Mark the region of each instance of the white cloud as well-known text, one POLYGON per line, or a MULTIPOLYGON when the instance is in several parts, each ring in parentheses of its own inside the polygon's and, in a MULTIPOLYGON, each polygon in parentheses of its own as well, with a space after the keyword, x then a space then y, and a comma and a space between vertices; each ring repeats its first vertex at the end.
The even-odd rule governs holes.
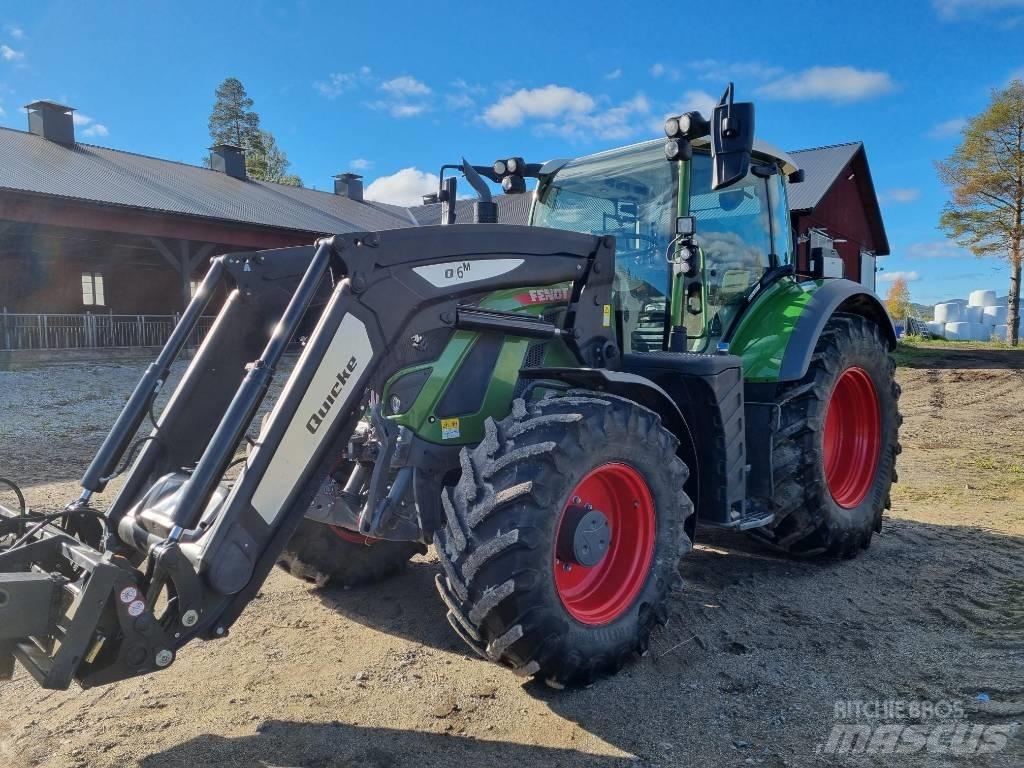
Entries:
POLYGON ((385 107, 394 118, 407 118, 417 116, 427 111, 428 106, 424 104, 392 104, 385 107))
POLYGON ((901 277, 908 282, 918 281, 921 277, 917 271, 902 271, 886 272, 882 271, 877 277, 878 282, 886 283, 889 282, 893 282, 901 277))
POLYGON ((397 97, 424 96, 429 95, 432 91, 427 85, 413 77, 409 76, 401 76, 381 83, 380 88, 384 91, 397 97))
POLYGON ((371 160, 363 158, 354 158, 348 165, 354 170, 367 170, 373 167, 374 163, 371 160))
POLYGON ((916 188, 892 188, 882 193, 879 197, 882 202, 901 203, 909 203, 917 200, 920 196, 920 189, 916 188))
POLYGON ((959 135, 966 126, 968 121, 965 117, 955 117, 937 124, 928 131, 928 137, 939 139, 959 135))
POLYGON ((896 86, 888 73, 874 70, 861 70, 850 66, 830 67, 816 66, 797 73, 783 76, 760 87, 757 92, 767 98, 792 101, 821 99, 839 103, 847 103, 871 98, 894 90, 896 86))
POLYGON ((73 124, 83 127, 82 135, 89 137, 106 137, 109 133, 108 128, 103 124, 96 122, 94 118, 76 111, 73 115, 73 124))
POLYGON ((939 16, 946 20, 951 20, 960 16, 985 12, 1024 7, 1024 0, 933 0, 933 4, 939 16))
POLYGON ((20 40, 24 38, 24 32, 22 28, 15 24, 6 24, 4 27, 5 31, 14 39, 20 40))
POLYGON ((617 68, 605 74, 605 79, 612 80, 617 80, 621 78, 622 74, 622 68, 617 68))
POLYGON ((335 99, 344 92, 352 89, 369 79, 372 70, 365 65, 353 72, 339 73, 330 73, 326 80, 314 82, 313 86, 320 94, 329 99, 335 99))
POLYGON ((704 117, 710 117, 714 107, 718 103, 718 99, 714 97, 708 92, 701 90, 690 90, 685 92, 683 98, 678 104, 678 109, 672 114, 677 115, 690 111, 700 111, 704 117))
POLYGON ((476 102, 471 96, 464 92, 447 93, 444 97, 449 108, 456 109, 470 109, 475 106, 476 102))
POLYGON ((533 89, 520 89, 494 103, 485 110, 482 116, 483 121, 492 128, 503 128, 520 126, 527 118, 540 118, 550 120, 567 115, 573 116, 590 112, 594 109, 596 102, 589 94, 567 87, 553 84, 533 89))
POLYGON ((453 90, 445 95, 445 100, 447 105, 450 109, 461 110, 472 110, 476 105, 476 98, 486 92, 487 89, 479 85, 473 85, 461 78, 452 81, 451 86, 453 90))
POLYGON ((660 77, 666 73, 666 67, 661 63, 655 63, 649 70, 651 75, 656 78, 660 77))
POLYGON ((641 129, 651 110, 650 102, 644 95, 639 93, 630 99, 607 109, 582 112, 573 112, 563 115, 560 120, 541 123, 538 127, 538 132, 561 135, 571 139, 580 138, 588 139, 594 137, 611 140, 622 140, 634 135, 641 129))
POLYGON ((728 81, 765 80, 780 77, 784 72, 782 67, 766 65, 759 62, 737 62, 725 61, 709 58, 690 62, 686 66, 696 73, 699 78, 720 83, 723 88, 728 81))
POLYGON ((22 61, 25 55, 24 52, 15 50, 3 43, 0 47, 0 57, 7 61, 22 61))
POLYGON ((699 111, 704 117, 709 118, 715 105, 719 103, 717 99, 707 92, 702 90, 689 90, 684 93, 682 99, 665 107, 660 118, 653 119, 649 123, 650 132, 660 137, 664 135, 664 123, 667 118, 677 116, 686 112, 699 111))
POLYGON ((913 243, 907 247, 905 253, 906 257, 917 259, 951 258, 964 259, 971 256, 970 252, 953 241, 947 239, 937 241, 913 243))
POLYGON ((6 113, 5 109, 1 106, 0 107, 0 117, 2 117, 6 115, 6 113))
POLYGON ((380 177, 374 180, 365 190, 365 197, 370 200, 408 206, 421 204, 423 195, 437 192, 439 181, 437 175, 427 172, 421 171, 414 167, 409 167, 400 170, 392 175, 380 177))
POLYGON ((393 117, 401 119, 415 117, 433 108, 428 97, 432 94, 432 89, 422 82, 411 76, 401 76, 379 84, 379 89, 386 95, 381 99, 368 104, 372 109, 386 111, 393 117))

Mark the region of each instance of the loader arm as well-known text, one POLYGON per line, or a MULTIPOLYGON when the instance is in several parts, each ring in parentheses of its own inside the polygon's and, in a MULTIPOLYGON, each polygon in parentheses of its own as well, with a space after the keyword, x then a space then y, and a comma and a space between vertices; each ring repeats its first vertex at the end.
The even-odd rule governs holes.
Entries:
POLYGON ((259 589, 365 411, 367 393, 380 393, 388 378, 459 329, 563 339, 584 367, 616 367, 619 352, 607 322, 614 268, 614 239, 503 224, 435 227, 337 235, 307 247, 230 254, 215 258, 199 292, 156 362, 147 371, 82 480, 83 495, 50 523, 0 507, 0 542, 17 540, 0 551, 0 677, 11 675, 15 658, 46 688, 65 688, 75 679, 85 688, 169 667, 179 649, 196 637, 222 638, 259 589), (106 534, 100 535, 91 503, 129 452, 129 444, 213 291, 225 283, 229 294, 214 324, 137 455, 115 500, 101 517, 106 534), (574 286, 562 325, 473 308, 474 299, 497 290, 569 282, 574 286), (306 317, 319 312, 314 327, 236 479, 223 479, 265 396, 287 346, 306 317))

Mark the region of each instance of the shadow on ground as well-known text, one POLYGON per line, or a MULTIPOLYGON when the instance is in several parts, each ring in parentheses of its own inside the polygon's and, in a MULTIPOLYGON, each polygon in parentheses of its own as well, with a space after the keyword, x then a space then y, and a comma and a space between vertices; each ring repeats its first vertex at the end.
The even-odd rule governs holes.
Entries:
MULTIPOLYGON (((974 700, 979 692, 1024 706, 1024 664, 1018 656, 1024 624, 1024 540, 968 526, 939 526, 904 520, 887 520, 883 535, 862 556, 850 561, 796 561, 768 552, 744 536, 713 531, 698 537, 700 545, 682 564, 687 587, 672 598, 669 624, 654 636, 650 653, 616 675, 585 690, 555 691, 535 682, 524 688, 558 714, 619 749, 660 765, 693 754, 740 763, 749 755, 767 766, 814 762, 813 748, 830 733, 837 700, 974 700)), ((465 652, 449 631, 432 583, 435 567, 420 562, 403 575, 373 590, 323 593, 323 599, 354 621, 440 649, 465 652)), ((565 755, 534 753, 508 744, 511 760, 574 765, 565 755)), ((486 749, 470 739, 461 748, 486 749)), ((1015 741, 1016 758, 1024 751, 1024 744, 1015 741)), ((509 674, 508 685, 520 684, 509 674)))
POLYGON ((582 766, 604 768, 635 764, 627 759, 605 757, 567 749, 556 749, 450 735, 432 734, 383 728, 366 728, 339 723, 319 724, 272 720, 264 722, 256 735, 237 738, 204 735, 143 759, 140 768, 170 768, 202 766, 235 766, 325 768, 392 768, 411 765, 427 767, 468 765, 491 766, 582 766))

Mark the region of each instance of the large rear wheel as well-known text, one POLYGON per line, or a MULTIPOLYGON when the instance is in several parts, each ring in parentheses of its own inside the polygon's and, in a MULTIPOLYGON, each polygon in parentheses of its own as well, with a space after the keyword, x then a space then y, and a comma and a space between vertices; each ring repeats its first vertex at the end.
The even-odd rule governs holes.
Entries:
POLYGON ((754 536, 789 553, 802 556, 821 555, 851 557, 869 546, 874 533, 881 530, 883 510, 890 507, 890 485, 896 480, 895 461, 899 451, 898 430, 902 420, 898 411, 899 386, 894 381, 894 364, 878 325, 860 316, 838 314, 829 320, 817 343, 808 372, 802 380, 785 385, 779 392, 780 424, 773 447, 774 496, 760 500, 775 513, 771 525, 751 531, 754 536))
POLYGON ((484 440, 473 450, 463 450, 461 480, 444 501, 447 523, 434 540, 445 573, 436 580, 454 630, 482 656, 556 685, 586 684, 600 676, 617 671, 632 654, 645 652, 653 626, 666 620, 668 590, 679 582, 678 561, 691 545, 683 527, 693 508, 683 490, 688 470, 676 454, 677 442, 655 413, 631 401, 605 394, 575 392, 528 404, 516 400, 512 414, 498 424, 488 421, 484 440))

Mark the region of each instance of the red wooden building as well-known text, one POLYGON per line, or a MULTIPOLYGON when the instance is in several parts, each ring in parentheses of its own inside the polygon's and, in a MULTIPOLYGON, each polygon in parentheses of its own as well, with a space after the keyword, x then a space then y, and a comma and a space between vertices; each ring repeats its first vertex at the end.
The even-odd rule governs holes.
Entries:
POLYGON ((789 186, 789 198, 792 220, 798 243, 798 258, 806 258, 809 247, 820 232, 825 243, 830 243, 842 259, 845 277, 858 281, 874 289, 875 258, 889 254, 890 250, 864 147, 860 142, 790 152, 790 156, 804 171, 806 180, 789 186))

